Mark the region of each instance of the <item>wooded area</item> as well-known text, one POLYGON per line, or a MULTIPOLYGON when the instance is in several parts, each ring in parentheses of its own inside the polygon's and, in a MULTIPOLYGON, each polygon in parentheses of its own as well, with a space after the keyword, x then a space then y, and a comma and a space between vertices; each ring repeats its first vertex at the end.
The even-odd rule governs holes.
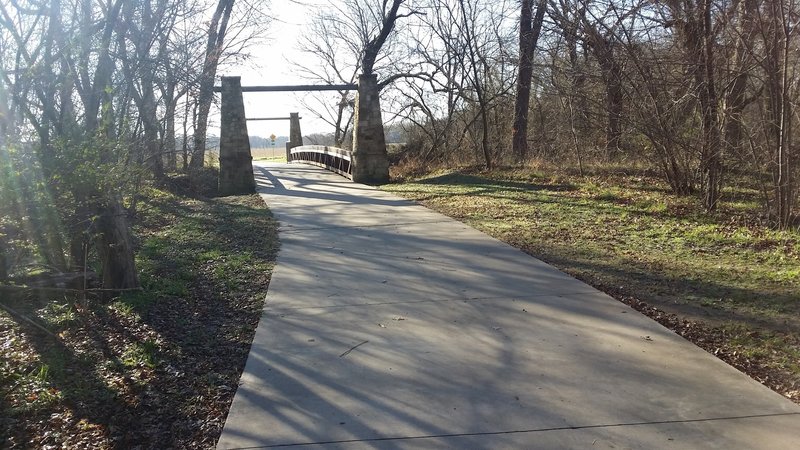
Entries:
MULTIPOLYGON (((793 0, 695 0, 687 1, 601 0, 499 1, 481 0, 420 0, 403 2, 405 9, 374 68, 384 86, 384 109, 406 129, 409 156, 446 166, 469 164, 504 165, 535 159, 576 166, 582 174, 586 162, 637 167, 657 171, 676 194, 700 196, 707 211, 714 211, 726 189, 746 184, 761 191, 762 210, 756 220, 781 229, 793 226, 797 205, 796 132, 798 87, 798 4, 793 0)), ((359 69, 359 54, 371 32, 386 16, 387 7, 355 0, 335 2, 316 17, 303 49, 324 62, 320 69, 301 66, 303 76, 330 83, 351 81, 359 69)), ((346 111, 352 101, 343 93, 337 108, 327 104, 339 144, 349 128, 346 111)))
MULTIPOLYGON (((548 160, 583 173, 588 163, 633 167, 658 173, 675 194, 698 196, 707 211, 715 211, 727 191, 745 186, 759 191, 761 207, 752 222, 783 229, 795 227, 798 192, 796 154, 798 79, 798 6, 795 0, 549 0, 529 1, 459 0, 332 1, 311 18, 298 48, 307 58, 296 64, 298 76, 328 84, 354 83, 360 73, 377 73, 385 120, 405 130, 405 156, 422 164, 498 166, 548 160)), ((202 171, 213 86, 219 64, 244 58, 269 20, 265 3, 227 0, 182 2, 173 0, 125 1, 8 0, 0 3, 0 80, 2 189, 0 193, 0 281, 20 272, 22 266, 62 272, 93 269, 102 274, 103 286, 114 290, 138 287, 129 224, 137 208, 136 192, 146 181, 180 169, 195 176, 202 171)), ((308 106, 332 125, 334 145, 346 146, 352 133, 354 93, 342 91, 334 103, 308 101, 308 106)))
POLYGON ((0 283, 11 276, 42 272, 99 272, 104 289, 121 290, 139 287, 130 224, 137 211, 137 195, 143 184, 180 169, 198 176, 203 168, 206 132, 217 65, 244 57, 247 46, 257 43, 267 21, 266 3, 223 0, 217 2, 161 0, 134 2, 121 1, 14 0, 0 2, 0 194, 0 283))

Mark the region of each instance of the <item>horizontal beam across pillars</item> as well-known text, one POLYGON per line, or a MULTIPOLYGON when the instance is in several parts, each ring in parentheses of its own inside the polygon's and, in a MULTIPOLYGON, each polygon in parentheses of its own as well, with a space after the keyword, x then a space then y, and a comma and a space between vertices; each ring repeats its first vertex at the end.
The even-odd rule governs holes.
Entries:
MULTIPOLYGON (((267 117, 263 118, 248 118, 245 120, 252 121, 265 121, 286 120, 291 120, 291 117, 267 117)), ((298 119, 302 119, 302 117, 298 117, 298 119)))
MULTIPOLYGON (((358 86, 355 84, 340 84, 336 85, 293 85, 271 86, 242 86, 241 88, 242 92, 281 92, 304 91, 338 91, 357 90, 358 86)), ((221 92, 221 86, 214 86, 214 92, 221 92)))

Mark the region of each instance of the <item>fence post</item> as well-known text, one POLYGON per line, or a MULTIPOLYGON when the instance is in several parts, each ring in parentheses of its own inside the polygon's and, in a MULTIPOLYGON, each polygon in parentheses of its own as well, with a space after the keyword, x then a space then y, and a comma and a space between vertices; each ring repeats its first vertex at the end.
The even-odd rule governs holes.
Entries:
POLYGON ((291 145, 291 148, 302 146, 303 142, 301 130, 300 123, 299 113, 295 112, 290 114, 290 132, 289 141, 291 145))

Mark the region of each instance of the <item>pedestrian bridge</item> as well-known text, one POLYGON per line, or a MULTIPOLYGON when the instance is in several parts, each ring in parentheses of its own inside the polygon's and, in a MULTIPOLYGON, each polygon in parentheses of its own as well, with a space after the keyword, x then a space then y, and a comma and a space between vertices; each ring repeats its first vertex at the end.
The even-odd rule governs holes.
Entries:
POLYGON ((287 149, 287 162, 292 163, 306 163, 321 167, 352 180, 352 151, 347 150, 335 147, 316 145, 305 145, 287 149))
POLYGON ((358 85, 310 86, 305 85, 289 86, 241 86, 240 77, 222 77, 221 85, 215 90, 221 94, 220 155, 219 191, 222 196, 255 192, 256 184, 253 174, 252 158, 247 127, 247 120, 290 120, 290 140, 287 144, 287 162, 306 162, 321 166, 357 182, 376 185, 389 182, 389 165, 379 99, 379 91, 376 75, 360 75, 358 85), (244 107, 243 92, 254 92, 333 90, 348 91, 353 89, 357 90, 355 106, 355 122, 353 126, 353 151, 329 147, 303 146, 303 142, 298 113, 291 113, 288 118, 247 118, 244 107))

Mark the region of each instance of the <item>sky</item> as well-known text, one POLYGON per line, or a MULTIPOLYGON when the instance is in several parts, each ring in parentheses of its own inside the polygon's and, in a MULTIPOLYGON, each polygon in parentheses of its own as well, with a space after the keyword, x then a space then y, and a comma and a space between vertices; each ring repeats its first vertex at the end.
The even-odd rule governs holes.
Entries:
MULTIPOLYGON (((271 14, 274 18, 266 33, 267 41, 251 50, 252 58, 248 66, 230 67, 221 67, 217 75, 224 76, 241 76, 242 86, 255 85, 284 85, 311 84, 307 81, 292 73, 292 67, 288 60, 302 57, 296 49, 304 25, 312 15, 315 6, 322 4, 321 0, 272 0, 271 14)), ((301 117, 301 129, 303 134, 334 132, 333 127, 314 117, 314 113, 303 106, 300 100, 309 93, 272 92, 268 93, 243 93, 246 117, 288 117, 290 112, 299 112, 301 117)), ((283 136, 289 136, 289 121, 248 121, 248 133, 252 136, 268 137, 272 134, 283 136)), ((214 120, 218 127, 219 121, 217 116, 214 120)), ((213 133, 218 135, 218 129, 213 133)))

